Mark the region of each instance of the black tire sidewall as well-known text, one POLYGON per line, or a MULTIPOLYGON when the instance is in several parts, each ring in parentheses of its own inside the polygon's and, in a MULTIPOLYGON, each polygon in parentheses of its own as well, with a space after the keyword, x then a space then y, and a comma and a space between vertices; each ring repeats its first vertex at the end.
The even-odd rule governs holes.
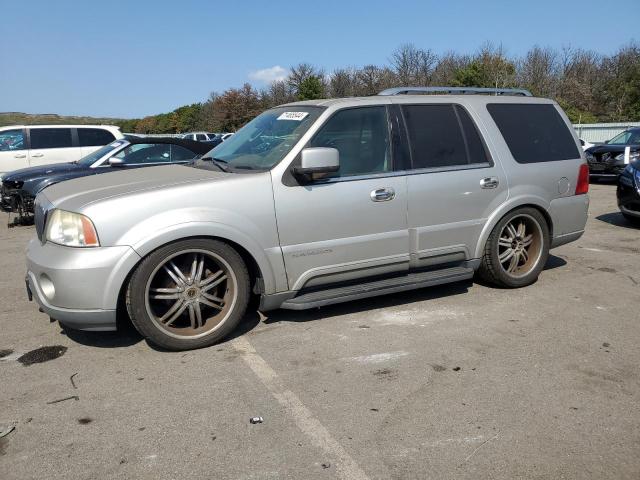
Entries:
POLYGON ((160 347, 170 350, 188 350, 210 346, 227 336, 238 324, 244 315, 248 304, 250 293, 250 283, 248 271, 241 256, 229 245, 219 240, 197 238, 178 241, 159 248, 151 253, 140 262, 130 279, 127 290, 127 309, 133 325, 147 340, 160 347), (199 338, 191 339, 179 339, 166 334, 152 321, 146 309, 146 285, 155 268, 169 256, 178 252, 193 249, 199 249, 209 251, 219 256, 225 260, 233 271, 236 278, 237 297, 235 305, 222 326, 209 334, 199 338))
POLYGON ((548 224, 543 214, 534 208, 526 207, 511 211, 498 222, 492 231, 487 241, 482 266, 482 276, 487 280, 499 286, 509 288, 518 288, 530 285, 536 282, 547 261, 550 247, 550 234, 548 224), (533 218, 540 226, 542 233, 542 250, 537 265, 526 275, 521 277, 515 278, 507 274, 502 267, 499 261, 498 254, 498 245, 499 237, 505 225, 514 218, 522 215, 527 215, 533 218))

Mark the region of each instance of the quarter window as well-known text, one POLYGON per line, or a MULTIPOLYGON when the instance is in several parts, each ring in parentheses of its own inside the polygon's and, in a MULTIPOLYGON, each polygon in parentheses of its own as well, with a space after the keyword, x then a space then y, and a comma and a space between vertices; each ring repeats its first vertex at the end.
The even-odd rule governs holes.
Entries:
POLYGON ((115 139, 114 135, 110 132, 104 129, 78 128, 78 134, 80 146, 86 147, 89 146, 102 146, 107 144, 111 142, 115 139))
POLYGON ((65 148, 72 147, 71 129, 67 128, 30 128, 30 148, 33 150, 57 148, 65 148))
POLYGON ((366 107, 362 108, 346 109, 338 112, 329 119, 310 142, 310 147, 325 147, 336 148, 340 155, 340 170, 330 176, 339 177, 387 172, 392 169, 391 162, 390 147, 386 109, 385 107, 366 107))
POLYGON ((24 134, 22 129, 16 129, 10 130, 0 131, 0 151, 10 151, 21 150, 25 149, 24 134))
POLYGON ((561 116, 552 104, 514 104, 510 103, 500 104, 487 104, 487 109, 498 127, 514 159, 519 163, 532 163, 576 159, 580 157, 574 138, 561 116))
POLYGON ((483 164, 488 162, 486 152, 476 128, 468 114, 461 106, 448 104, 433 104, 429 105, 407 105, 402 108, 411 147, 412 169, 452 167, 474 164, 483 164))

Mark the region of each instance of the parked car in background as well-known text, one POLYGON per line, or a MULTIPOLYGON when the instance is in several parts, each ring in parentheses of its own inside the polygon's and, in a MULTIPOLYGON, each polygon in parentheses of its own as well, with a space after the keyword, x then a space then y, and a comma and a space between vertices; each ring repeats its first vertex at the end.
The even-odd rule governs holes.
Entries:
POLYGON ((111 172, 118 170, 170 164, 175 163, 179 164, 188 163, 212 149, 206 143, 176 138, 143 138, 126 136, 92 152, 78 161, 27 168, 5 174, 0 182, 0 211, 13 212, 21 216, 32 214, 34 201, 37 194, 50 185, 75 178, 111 172))
POLYGON ((10 126, 0 127, 0 175, 7 172, 27 167, 48 164, 77 161, 103 146, 123 137, 118 127, 103 125, 33 125, 29 126, 10 126))
POLYGON ((625 168, 618 178, 617 195, 617 200, 620 211, 627 220, 639 226, 640 226, 640 159, 636 156, 625 168))
POLYGON ((29 243, 27 253, 27 292, 50 317, 72 328, 96 331, 116 330, 116 312, 122 301, 135 327, 152 343, 178 351, 210 345, 229 335, 242 319, 252 293, 260 296, 260 310, 284 308, 297 310, 469 279, 478 271, 489 282, 512 289, 534 283, 546 264, 550 249, 579 239, 587 221, 589 177, 579 144, 570 122, 558 104, 521 90, 452 88, 445 91, 462 95, 403 95, 403 91, 434 93, 434 88, 391 89, 373 97, 307 101, 280 106, 266 111, 190 166, 161 166, 76 179, 49 187, 37 196, 35 208, 36 238, 29 243))
POLYGON ((230 138, 230 137, 234 135, 234 133, 222 133, 224 134, 220 134, 223 141, 225 141, 230 138))
POLYGON ((189 132, 182 135, 180 138, 193 140, 198 141, 213 141, 217 134, 213 133, 203 132, 189 132))
POLYGON ((595 144, 584 140, 581 138, 579 138, 579 141, 582 147, 583 151, 594 146, 595 144))
POLYGON ((585 151, 585 156, 588 163, 590 176, 597 178, 616 178, 626 167, 629 163, 640 156, 640 128, 632 128, 621 133, 603 144, 595 145, 585 151), (625 157, 627 148, 628 150, 628 158, 625 157))

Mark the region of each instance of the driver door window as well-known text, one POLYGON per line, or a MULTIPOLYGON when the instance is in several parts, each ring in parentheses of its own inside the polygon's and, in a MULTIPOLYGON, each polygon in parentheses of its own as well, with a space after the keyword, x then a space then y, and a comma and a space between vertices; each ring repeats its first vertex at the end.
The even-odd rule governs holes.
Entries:
POLYGON ((171 145, 167 144, 134 144, 126 148, 113 157, 123 160, 126 165, 152 164, 159 163, 167 163, 171 161, 171 156, 170 151, 171 145))
POLYGON ((339 177, 374 174, 392 171, 390 145, 386 110, 385 106, 347 109, 342 110, 331 117, 321 128, 309 144, 310 147, 325 147, 336 148, 340 154, 340 170, 330 176, 339 177))

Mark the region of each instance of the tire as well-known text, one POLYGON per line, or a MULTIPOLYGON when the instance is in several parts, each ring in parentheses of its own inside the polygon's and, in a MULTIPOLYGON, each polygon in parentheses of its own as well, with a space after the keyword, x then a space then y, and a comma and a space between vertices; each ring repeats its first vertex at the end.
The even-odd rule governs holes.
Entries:
POLYGON ((132 275, 126 291, 126 306, 133 325, 147 340, 165 349, 178 351, 207 347, 221 340, 234 330, 246 311, 250 294, 250 280, 246 266, 237 251, 224 242, 210 239, 190 239, 169 244, 158 249, 142 260, 132 275))
POLYGON ((543 215, 536 208, 524 207, 510 212, 497 223, 487 240, 479 271, 482 278, 495 285, 506 288, 518 288, 534 284, 548 259, 550 244, 549 226, 543 215))
POLYGON ((640 226, 640 218, 621 212, 623 216, 626 220, 629 223, 635 226, 640 226))

